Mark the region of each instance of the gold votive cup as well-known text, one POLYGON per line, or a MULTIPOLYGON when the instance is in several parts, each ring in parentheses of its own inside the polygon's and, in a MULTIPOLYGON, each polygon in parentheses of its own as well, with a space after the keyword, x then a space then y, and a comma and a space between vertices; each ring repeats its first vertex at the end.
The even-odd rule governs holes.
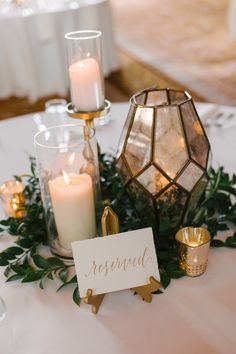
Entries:
POLYGON ((177 242, 180 244, 180 253, 179 258, 180 268, 185 271, 188 276, 194 277, 199 276, 205 272, 206 270, 208 258, 208 254, 211 238, 210 234, 207 229, 200 227, 186 227, 181 229, 177 232, 175 237, 177 242))
POLYGON ((26 213, 25 205, 26 203, 26 199, 24 193, 24 184, 18 181, 14 180, 9 180, 5 182, 0 186, 0 199, 2 200, 4 211, 6 215, 6 216, 18 219, 21 218, 25 217, 26 213))

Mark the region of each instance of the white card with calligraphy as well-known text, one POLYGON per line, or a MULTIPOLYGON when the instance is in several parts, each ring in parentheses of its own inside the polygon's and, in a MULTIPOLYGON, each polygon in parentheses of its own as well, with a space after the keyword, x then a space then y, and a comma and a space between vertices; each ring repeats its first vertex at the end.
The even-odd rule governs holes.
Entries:
POLYGON ((99 237, 92 239, 72 242, 73 255, 79 287, 80 296, 85 297, 88 289, 93 289, 93 295, 101 294, 148 284, 150 276, 153 276, 156 280, 160 281, 157 258, 154 244, 152 228, 147 228, 103 237, 99 237))

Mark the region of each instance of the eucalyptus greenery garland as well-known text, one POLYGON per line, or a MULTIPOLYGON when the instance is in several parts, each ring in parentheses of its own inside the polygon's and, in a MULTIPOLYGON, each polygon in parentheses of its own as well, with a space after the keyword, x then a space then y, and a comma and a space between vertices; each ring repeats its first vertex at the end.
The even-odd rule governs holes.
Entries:
MULTIPOLYGON (((70 268, 74 266, 65 264, 60 258, 53 256, 47 258, 42 256, 43 247, 47 245, 47 236, 38 177, 36 171, 35 159, 30 157, 31 169, 31 175, 24 175, 25 193, 27 199, 26 216, 21 219, 10 218, 0 221, 0 232, 3 236, 6 232, 12 236, 14 244, 0 253, 0 266, 5 267, 4 273, 7 282, 18 280, 23 283, 32 282, 38 282, 40 288, 43 290, 48 280, 60 279, 61 285, 58 291, 69 285, 73 284, 73 299, 76 304, 80 305, 80 299, 76 276, 71 276, 70 268)), ((209 182, 203 195, 200 200, 196 209, 188 214, 186 224, 181 226, 206 226, 212 236, 211 246, 236 248, 236 232, 232 231, 232 234, 223 241, 215 238, 218 232, 235 228, 236 224, 236 175, 230 176, 220 167, 217 172, 211 168, 209 182)), ((104 207, 109 204, 118 215, 120 220, 121 231, 127 231, 147 227, 138 215, 116 171, 114 157, 100 154, 100 163, 101 185, 104 207)), ((167 217, 161 224, 158 235, 157 252, 162 285, 165 289, 172 279, 180 278, 186 274, 179 268, 178 257, 178 247, 174 238, 177 228, 170 228, 170 221, 167 217)), ((14 176, 17 180, 22 181, 22 177, 14 176)), ((157 235, 153 235, 156 240, 157 235)))

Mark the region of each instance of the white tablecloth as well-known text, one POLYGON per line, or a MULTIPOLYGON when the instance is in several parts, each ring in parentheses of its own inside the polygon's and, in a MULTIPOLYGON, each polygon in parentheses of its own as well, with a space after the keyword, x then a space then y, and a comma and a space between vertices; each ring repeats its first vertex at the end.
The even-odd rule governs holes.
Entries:
MULTIPOLYGON (((88 354, 92 353, 111 354, 201 354, 236 354, 236 338, 235 334, 236 322, 236 283, 235 279, 236 269, 236 250, 224 249, 210 249, 209 261, 207 272, 199 278, 190 278, 186 277, 172 282, 163 295, 155 296, 151 304, 145 303, 128 291, 117 292, 106 296, 100 310, 99 314, 95 316, 90 312, 90 308, 83 304, 78 309, 71 299, 71 289, 56 294, 56 285, 49 281, 46 290, 40 290, 36 284, 4 283, 4 277, 0 268, 0 293, 6 301, 8 309, 8 317, 6 322, 14 341, 14 347, 12 353, 23 354, 88 354)), ((33 143, 32 136, 35 129, 32 115, 21 117, 0 122, 0 178, 2 182, 13 174, 22 173, 28 171, 28 159, 24 151, 33 152, 33 143)), ((207 131, 211 143, 214 156, 214 165, 223 164, 231 172, 236 171, 235 149, 236 145, 236 128, 226 129, 212 127, 207 131)), ((109 126, 97 128, 97 136, 101 146, 104 150, 115 149, 128 109, 128 104, 113 104, 112 113, 113 120, 109 126)), ((7 340, 7 336, 0 331, 0 353, 2 354, 1 347, 7 340)), ((9 237, 3 237, 0 241, 0 248, 5 247, 9 242, 9 237)), ((226 111, 233 108, 221 107, 226 111)))
POLYGON ((104 75, 106 76, 118 68, 118 64, 113 35, 112 21, 109 4, 109 0, 89 0, 61 1, 55 0, 50 3, 46 1, 44 6, 30 10, 22 8, 8 12, 0 12, 0 98, 5 98, 12 95, 19 96, 28 96, 33 101, 41 97, 52 94, 66 95, 68 89, 66 59, 65 42, 64 37, 65 33, 79 30, 92 29, 101 30, 103 34, 103 57, 104 75))

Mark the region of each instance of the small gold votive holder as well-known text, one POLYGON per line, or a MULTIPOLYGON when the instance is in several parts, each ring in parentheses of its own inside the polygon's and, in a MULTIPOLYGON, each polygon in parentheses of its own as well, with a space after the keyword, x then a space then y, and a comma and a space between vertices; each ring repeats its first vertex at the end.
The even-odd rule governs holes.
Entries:
POLYGON ((208 258, 208 254, 211 238, 210 234, 207 229, 200 227, 186 227, 181 229, 177 232, 175 237, 176 241, 180 244, 180 250, 179 261, 181 269, 186 272, 186 275, 193 277, 199 276, 205 272, 206 270, 208 258))
POLYGON ((0 186, 0 198, 3 204, 4 210, 6 216, 18 219, 25 217, 26 213, 25 205, 26 203, 26 199, 24 193, 24 184, 18 181, 14 180, 10 180, 5 182, 0 186))

